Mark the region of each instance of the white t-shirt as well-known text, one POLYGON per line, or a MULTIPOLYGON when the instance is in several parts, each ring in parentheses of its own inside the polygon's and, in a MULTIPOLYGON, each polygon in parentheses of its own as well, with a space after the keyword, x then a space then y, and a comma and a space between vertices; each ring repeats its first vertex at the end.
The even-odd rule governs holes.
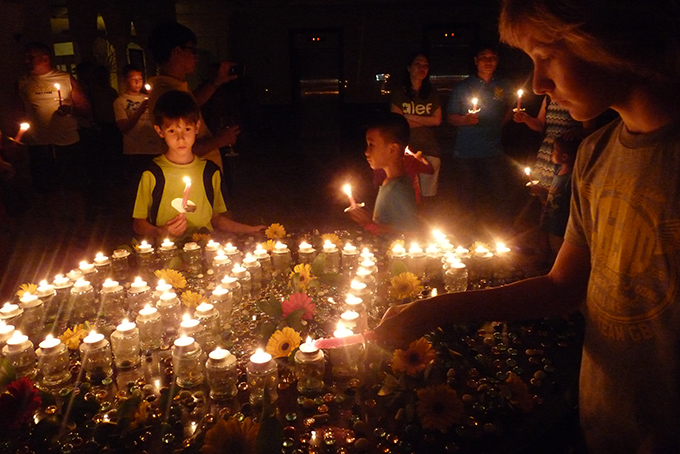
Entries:
MULTIPOLYGON (((123 134, 124 154, 129 155, 157 155, 159 147, 163 143, 163 139, 159 137, 154 128, 148 107, 142 114, 134 127, 127 132, 123 134)), ((130 94, 124 93, 117 98, 113 104, 114 112, 116 121, 128 119, 138 110, 141 104, 147 97, 143 94, 130 94)))
POLYGON ((31 127, 24 136, 27 144, 34 145, 47 145, 51 144, 63 146, 71 145, 79 141, 78 126, 76 118, 72 115, 61 115, 56 112, 59 107, 59 94, 64 105, 73 105, 71 78, 68 73, 57 70, 53 70, 43 75, 37 75, 29 74, 21 78, 18 83, 19 94, 24 104, 31 127), (60 85, 59 93, 55 86, 55 82, 60 85))

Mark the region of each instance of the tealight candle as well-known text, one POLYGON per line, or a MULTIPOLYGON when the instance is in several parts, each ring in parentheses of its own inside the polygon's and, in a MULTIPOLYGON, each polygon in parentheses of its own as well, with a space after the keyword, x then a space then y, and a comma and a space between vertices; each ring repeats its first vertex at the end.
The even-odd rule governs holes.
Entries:
POLYGON ((54 279, 53 283, 56 288, 64 288, 68 287, 72 284, 71 280, 67 277, 60 274, 57 274, 54 279))
POLYGON ((153 247, 148 243, 144 240, 139 244, 138 249, 138 251, 141 253, 149 253, 153 252, 153 247))
POLYGON ((324 385, 323 378, 325 371, 325 362, 323 353, 316 346, 308 335, 306 342, 301 344, 295 355, 295 370, 298 383, 297 388, 300 393, 315 393, 321 391, 324 385))
POLYGON ((181 303, 174 292, 166 292, 161 295, 156 305, 156 307, 161 315, 166 332, 172 334, 176 332, 179 327, 182 315, 181 314, 181 303))
POLYGON ((466 265, 460 261, 455 255, 447 260, 444 266, 444 285, 447 293, 463 292, 467 290, 468 286, 468 273, 466 265))
POLYGON ((194 338, 183 335, 174 341, 172 356, 176 384, 182 388, 191 388, 200 384, 203 382, 203 364, 202 360, 203 352, 199 344, 195 342, 194 338))
POLYGON ((245 257, 242 262, 242 266, 250 273, 251 277, 251 286, 255 289, 259 289, 261 285, 262 277, 262 267, 258 259, 254 257, 251 253, 247 253, 245 257))
POLYGON ((461 246, 457 246, 455 250, 455 254, 461 259, 469 258, 470 254, 469 250, 461 246))
POLYGON ((325 266, 326 271, 330 273, 335 273, 339 272, 340 266, 340 254, 339 250, 335 244, 328 240, 325 240, 323 247, 323 251, 326 255, 325 266))
POLYGON ((233 304, 239 304, 243 297, 243 290, 239 281, 239 279, 233 276, 225 276, 222 280, 219 286, 229 290, 231 292, 233 299, 233 304))
MULTIPOLYGON (((354 345, 344 345, 330 350, 329 353, 331 364, 331 370, 333 375, 339 377, 355 377, 359 372, 359 363, 357 359, 362 353, 363 347, 361 343, 354 345)), ((354 332, 340 322, 333 334, 335 339, 344 339, 354 335, 354 332)))
POLYGON ((202 303, 195 309, 194 316, 201 324, 205 330, 205 351, 212 350, 221 340, 221 326, 220 322, 221 318, 221 314, 213 304, 207 303, 202 303))
POLYGON ((104 266, 110 264, 110 260, 109 257, 105 256, 100 252, 101 253, 97 253, 94 259, 94 265, 97 266, 104 266))
POLYGON ((20 324, 21 317, 23 314, 23 309, 18 305, 7 302, 0 308, 0 320, 4 321, 7 324, 11 324, 15 326, 19 326, 20 324))
POLYGON ((220 251, 217 251, 216 255, 213 260, 213 264, 214 266, 225 265, 230 263, 230 259, 222 250, 218 250, 220 251))
POLYGON ((236 358, 227 350, 217 347, 208 356, 208 360, 205 365, 206 377, 210 390, 210 397, 215 401, 220 401, 229 399, 237 395, 237 391, 238 372, 236 366, 236 358))
POLYGON ((364 260, 373 260, 375 256, 374 255, 372 252, 370 252, 368 248, 364 248, 361 253, 360 255, 363 261, 364 260))
POLYGON ((41 381, 43 386, 50 388, 59 388, 66 384, 71 378, 68 348, 57 338, 55 338, 51 335, 49 335, 39 344, 39 348, 36 352, 38 363, 38 368, 41 373, 41 381))
POLYGON ((343 249, 343 253, 348 254, 356 254, 357 252, 357 248, 351 244, 349 243, 347 243, 344 247, 343 249))
POLYGON ((8 340, 2 350, 5 359, 14 367, 17 378, 26 377, 32 378, 35 376, 36 356, 33 345, 27 336, 16 330, 8 340))
POLYGON ((175 247, 174 242, 170 241, 169 238, 166 238, 161 244, 161 250, 167 250, 171 249, 175 247))
POLYGON ((511 249, 507 247, 504 243, 500 242, 498 242, 496 246, 496 254, 498 255, 505 254, 511 251, 511 249))
POLYGON ((328 240, 325 240, 323 247, 323 251, 326 253, 330 253, 335 252, 337 251, 337 247, 335 244, 328 240))
POLYGON ((79 265, 79 270, 85 274, 87 274, 91 273, 95 271, 94 264, 89 263, 86 261, 81 261, 79 265))
POLYGON ((282 273, 288 274, 290 270, 292 261, 291 252, 287 245, 278 241, 275 245, 272 255, 272 263, 275 269, 276 269, 282 273))
POLYGON ((4 320, 0 320, 0 353, 2 349, 6 344, 7 340, 11 338, 15 331, 15 326, 10 324, 6 324, 4 320))
POLYGON ((162 319, 160 314, 157 309, 148 304, 147 304, 140 310, 135 322, 138 326, 140 339, 140 344, 141 348, 148 351, 160 348, 163 331, 162 319))
POLYGON ((298 252, 301 253, 310 253, 314 251, 314 249, 311 244, 308 243, 303 241, 299 246, 299 248, 298 252))
POLYGON ((82 366, 87 380, 99 382, 113 375, 111 351, 109 342, 105 339, 104 335, 95 331, 91 331, 83 340, 80 347, 82 366))
POLYGON ((47 282, 46 280, 41 280, 37 289, 37 296, 41 298, 44 298, 53 295, 55 292, 55 287, 47 282))
POLYGON ((339 323, 336 330, 333 332, 335 338, 341 338, 351 336, 354 334, 352 330, 344 325, 340 323, 339 323))
POLYGON ((246 368, 249 388, 250 392, 250 401, 251 405, 258 405, 262 403, 263 397, 265 392, 269 392, 270 402, 276 402, 278 398, 277 390, 278 384, 278 375, 276 363, 272 360, 272 356, 261 349, 257 349, 256 353, 251 356, 246 368))
POLYGON ((141 363, 140 350, 140 333, 135 323, 124 319, 117 327, 115 331, 111 334, 111 344, 115 361, 116 367, 120 369, 125 369, 137 367, 141 363))
POLYGON ((400 258, 405 257, 406 253, 406 251, 404 247, 399 244, 396 244, 392 249, 392 257, 395 258, 400 258))
MULTIPOLYGON (((341 318, 344 326, 351 330, 357 329, 357 322, 359 318, 359 313, 354 311, 346 311, 341 314, 341 318)), ((343 335, 339 337, 344 337, 343 335)))
POLYGON ((157 293, 162 295, 163 293, 170 292, 173 288, 172 284, 166 283, 164 279, 159 279, 157 285, 155 289, 157 293))

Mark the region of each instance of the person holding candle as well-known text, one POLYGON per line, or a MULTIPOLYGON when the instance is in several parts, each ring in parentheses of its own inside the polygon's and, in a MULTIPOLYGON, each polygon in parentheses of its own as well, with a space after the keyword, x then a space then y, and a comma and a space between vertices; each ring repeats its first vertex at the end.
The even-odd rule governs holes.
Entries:
POLYGON ((410 135, 408 121, 401 115, 391 112, 378 112, 370 122, 366 132, 367 147, 365 153, 368 162, 372 169, 383 169, 387 177, 379 189, 372 216, 366 209, 358 206, 348 212, 351 219, 376 235, 398 232, 411 232, 418 229, 418 221, 415 194, 411 180, 405 173, 403 157, 410 135))
POLYGON ((221 189, 221 173, 215 164, 195 156, 192 151, 200 122, 200 115, 198 105, 190 94, 180 91, 169 91, 159 98, 153 112, 155 128, 159 136, 163 138, 167 146, 166 152, 153 160, 151 168, 143 173, 139 185, 133 213, 133 226, 136 233, 143 236, 152 236, 158 238, 187 236, 203 228, 211 231, 215 228, 235 233, 255 233, 265 229, 264 225, 252 226, 239 223, 227 217, 225 205, 221 189), (184 177, 188 177, 192 181, 190 200, 193 211, 182 208, 182 212, 172 205, 173 200, 177 198, 182 199, 186 188, 184 177))
POLYGON ((447 109, 447 121, 458 129, 454 150, 455 164, 457 170, 456 183, 456 192, 461 215, 470 217, 472 226, 484 221, 502 224, 510 220, 509 179, 511 172, 509 164, 503 150, 501 135, 503 125, 511 118, 514 98, 507 82, 495 76, 498 62, 498 52, 492 44, 483 43, 478 49, 474 57, 476 73, 457 84, 450 97, 447 109), (472 100, 477 98, 477 113, 470 113, 472 100))
POLYGON ((680 319, 679 254, 674 226, 680 223, 680 201, 678 195, 680 159, 680 48, 674 39, 680 26, 680 7, 675 0, 658 0, 653 6, 633 0, 504 0, 500 20, 501 38, 526 52, 534 63, 533 90, 538 94, 547 94, 566 108, 577 122, 593 119, 611 106, 621 117, 588 136, 580 146, 573 172, 571 211, 563 245, 549 274, 489 290, 444 295, 389 309, 375 332, 380 340, 402 343, 443 324, 472 320, 526 319, 582 311, 586 322, 579 386, 580 420, 590 454, 666 453, 677 452, 680 441, 680 357, 677 353, 680 337, 676 321, 680 319))
POLYGON ((402 114, 408 120, 411 134, 409 143, 409 147, 416 155, 422 152, 422 157, 417 161, 423 160, 431 167, 431 171, 427 169, 416 174, 417 182, 416 196, 431 197, 436 196, 439 170, 441 162, 441 156, 439 144, 435 135, 435 128, 441 124, 442 116, 441 104, 437 90, 431 84, 429 78, 429 62, 427 56, 422 52, 417 52, 410 55, 403 79, 403 86, 395 92, 390 102, 390 108, 392 112, 402 114))

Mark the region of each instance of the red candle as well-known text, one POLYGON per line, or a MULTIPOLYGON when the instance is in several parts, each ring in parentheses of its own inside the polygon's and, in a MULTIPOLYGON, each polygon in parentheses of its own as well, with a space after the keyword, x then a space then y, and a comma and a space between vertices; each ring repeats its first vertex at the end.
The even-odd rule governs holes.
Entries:
POLYGON ((184 177, 183 179, 185 183, 185 188, 183 196, 182 205, 183 208, 186 208, 189 199, 189 195, 191 187, 191 179, 188 177, 184 177))
POLYGON ((523 90, 521 89, 517 91, 518 98, 517 107, 517 111, 520 111, 521 109, 521 98, 523 94, 523 90))

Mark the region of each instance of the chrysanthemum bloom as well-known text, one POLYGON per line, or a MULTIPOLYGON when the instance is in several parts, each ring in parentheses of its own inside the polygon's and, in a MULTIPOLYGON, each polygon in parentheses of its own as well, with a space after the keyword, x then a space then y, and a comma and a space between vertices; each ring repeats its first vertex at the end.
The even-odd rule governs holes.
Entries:
POLYGON ((206 243, 211 239, 211 235, 207 233, 200 233, 196 232, 192 234, 192 240, 197 243, 202 242, 206 243))
POLYGON ((191 309, 195 309, 199 305, 205 302, 208 302, 208 299, 203 295, 197 292, 192 292, 194 291, 186 290, 181 296, 182 301, 185 306, 191 309))
POLYGON ((436 359, 436 353, 431 344, 424 337, 410 343, 408 350, 397 349, 394 353, 392 360, 391 367, 394 372, 404 372, 410 376, 414 376, 419 372, 423 370, 436 359))
POLYGON ((67 329, 59 338, 69 349, 73 350, 77 350, 82 340, 88 335, 91 330, 91 328, 88 322, 83 323, 85 324, 79 324, 75 326, 71 329, 67 329))
POLYGON ((417 394, 419 399, 417 403, 417 413, 423 429, 435 429, 445 433, 448 428, 459 421, 463 412, 463 405, 456 392, 445 384, 440 384, 417 390, 417 394))
POLYGON ((506 381, 510 393, 509 402, 517 409, 524 413, 530 412, 533 408, 533 396, 529 391, 528 386, 524 383, 520 377, 512 372, 509 372, 506 381))
POLYGON ((220 454, 224 453, 243 454, 256 454, 256 440, 260 427, 260 423, 253 423, 250 417, 246 417, 241 423, 236 418, 232 417, 226 421, 220 418, 216 424, 206 432, 204 443, 200 450, 201 454, 220 454))
POLYGON ((16 292, 16 296, 20 298, 22 298, 26 293, 35 295, 37 292, 37 285, 32 283, 25 283, 20 286, 18 291, 16 292))
POLYGON ((268 240, 260 245, 262 248, 271 254, 274 249, 275 249, 276 241, 272 240, 268 240))
POLYGON ((266 236, 270 239, 275 239, 273 240, 284 238, 286 234, 286 230, 281 224, 277 223, 272 223, 265 231, 266 236))
POLYGON ((311 274, 311 264, 299 264, 294 267, 294 271, 290 274, 291 284, 292 287, 292 280, 297 273, 298 277, 298 283, 300 288, 305 289, 310 282, 313 278, 311 274))
POLYGON ((419 279, 412 273, 408 272, 404 272, 392 278, 391 281, 390 293, 393 298, 400 300, 410 297, 415 297, 421 292, 423 288, 419 279))
POLYGON ((288 357, 292 351, 300 345, 301 339, 300 335, 296 331, 289 327, 285 327, 281 330, 278 330, 273 333, 268 342, 265 350, 275 358, 284 357, 288 357))
POLYGON ((286 317, 293 312, 300 309, 304 309, 303 319, 310 320, 312 319, 315 312, 315 304, 312 303, 312 298, 303 293, 293 293, 288 299, 282 302, 282 306, 283 316, 286 317))
POLYGON ((184 276, 178 271, 171 269, 165 268, 167 269, 156 270, 155 273, 156 277, 163 280, 167 283, 171 285, 176 289, 182 289, 186 287, 186 280, 184 276))
POLYGON ((340 249, 342 249, 344 245, 340 239, 337 234, 331 233, 321 234, 322 243, 325 243, 327 240, 334 244, 340 249))

